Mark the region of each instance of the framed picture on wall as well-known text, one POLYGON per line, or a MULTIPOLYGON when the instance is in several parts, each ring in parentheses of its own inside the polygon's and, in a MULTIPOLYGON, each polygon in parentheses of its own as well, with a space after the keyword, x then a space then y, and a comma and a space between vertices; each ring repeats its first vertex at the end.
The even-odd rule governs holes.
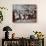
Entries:
POLYGON ((23 5, 19 4, 13 4, 13 9, 12 13, 13 17, 13 22, 18 23, 32 23, 37 22, 37 5, 33 4, 21 4, 23 5))

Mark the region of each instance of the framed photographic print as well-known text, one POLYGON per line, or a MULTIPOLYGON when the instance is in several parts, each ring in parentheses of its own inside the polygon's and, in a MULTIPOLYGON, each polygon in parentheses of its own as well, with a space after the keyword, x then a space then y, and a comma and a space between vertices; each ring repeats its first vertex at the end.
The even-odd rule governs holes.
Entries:
POLYGON ((18 23, 32 23, 37 22, 37 5, 33 4, 21 4, 23 5, 19 4, 14 4, 13 7, 13 13, 12 11, 13 18, 13 22, 18 23))

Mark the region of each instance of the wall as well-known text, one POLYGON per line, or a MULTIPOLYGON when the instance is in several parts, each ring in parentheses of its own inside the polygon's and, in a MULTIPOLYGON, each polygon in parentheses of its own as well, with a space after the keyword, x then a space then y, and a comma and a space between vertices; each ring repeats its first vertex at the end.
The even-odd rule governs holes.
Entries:
MULTIPOLYGON (((4 36, 3 27, 9 25, 12 29, 13 31, 9 33, 12 34, 14 31, 15 33, 17 38, 18 37, 23 37, 21 36, 25 37, 29 37, 32 33, 33 35, 33 30, 36 31, 40 31, 44 33, 45 37, 46 37, 46 7, 45 3, 46 5, 46 0, 0 0, 0 6, 3 6, 8 8, 8 12, 7 10, 2 10, 3 14, 3 18, 4 16, 3 21, 4 22, 0 23, 0 46, 3 46, 1 45, 2 43, 2 38, 4 38, 4 36), (12 5, 15 4, 37 4, 37 22, 35 23, 13 23, 12 20, 12 5)), ((45 39, 45 46, 46 44, 46 38, 45 39)))

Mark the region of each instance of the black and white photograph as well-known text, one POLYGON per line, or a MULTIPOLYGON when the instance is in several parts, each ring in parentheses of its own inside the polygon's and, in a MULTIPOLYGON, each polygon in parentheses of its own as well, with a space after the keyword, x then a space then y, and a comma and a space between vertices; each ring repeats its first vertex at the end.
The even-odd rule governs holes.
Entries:
POLYGON ((13 22, 18 23, 30 23, 37 22, 37 5, 33 4, 24 4, 22 5, 18 4, 14 4, 12 8, 13 8, 12 14, 13 16, 13 22))

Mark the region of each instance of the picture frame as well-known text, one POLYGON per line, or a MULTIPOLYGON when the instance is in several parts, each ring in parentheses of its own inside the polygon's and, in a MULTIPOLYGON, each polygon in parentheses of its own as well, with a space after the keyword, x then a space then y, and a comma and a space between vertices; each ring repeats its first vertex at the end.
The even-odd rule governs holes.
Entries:
POLYGON ((15 23, 33 23, 37 22, 37 5, 35 4, 13 4, 13 13, 12 11, 13 21, 15 23))

